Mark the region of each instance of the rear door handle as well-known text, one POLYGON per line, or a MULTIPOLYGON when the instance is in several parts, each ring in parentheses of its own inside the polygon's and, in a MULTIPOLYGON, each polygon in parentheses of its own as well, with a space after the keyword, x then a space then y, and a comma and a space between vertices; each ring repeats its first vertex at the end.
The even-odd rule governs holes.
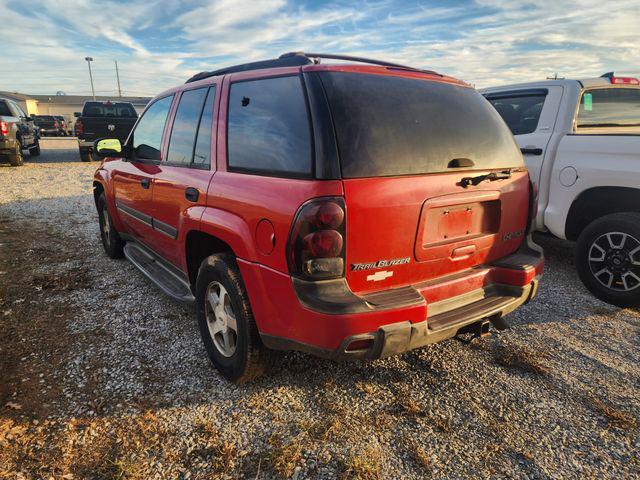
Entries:
POLYGON ((525 147, 520 149, 522 154, 529 155, 535 155, 537 156, 542 154, 543 152, 542 148, 532 147, 525 147))
POLYGON ((187 187, 185 191, 185 198, 189 201, 193 202, 197 202, 199 198, 199 191, 195 188, 191 187, 187 187))
POLYGON ((140 181, 141 186, 145 189, 149 189, 150 185, 150 179, 148 178, 142 178, 140 181))

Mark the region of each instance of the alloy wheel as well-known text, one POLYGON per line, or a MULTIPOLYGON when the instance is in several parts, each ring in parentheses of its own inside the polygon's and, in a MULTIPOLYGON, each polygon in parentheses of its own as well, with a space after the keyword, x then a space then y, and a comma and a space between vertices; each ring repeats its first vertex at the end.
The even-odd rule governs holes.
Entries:
POLYGON ((236 317, 231 303, 231 299, 227 291, 221 283, 214 281, 209 284, 206 291, 205 302, 205 310, 208 329, 214 345, 220 354, 226 357, 230 357, 235 353, 237 344, 238 334, 236 317))
POLYGON ((640 285, 640 241, 633 236, 623 232, 608 232, 598 237, 591 245, 589 249, 589 265, 592 275, 604 286, 612 290, 626 292, 637 289, 640 285))

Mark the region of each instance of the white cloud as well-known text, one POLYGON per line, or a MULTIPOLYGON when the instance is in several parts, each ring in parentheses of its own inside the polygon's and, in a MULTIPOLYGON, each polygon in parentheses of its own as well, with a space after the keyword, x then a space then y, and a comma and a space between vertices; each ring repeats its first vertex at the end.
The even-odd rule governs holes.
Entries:
POLYGON ((481 86, 537 79, 556 73, 569 77, 593 76, 612 70, 639 75, 640 55, 636 46, 640 14, 640 0, 619 0, 614 3, 592 0, 573 2, 532 0, 525 3, 505 0, 479 0, 466 6, 431 6, 396 1, 375 2, 364 0, 342 4, 326 3, 319 7, 302 6, 292 0, 216 0, 190 1, 180 4, 167 0, 121 2, 88 0, 33 0, 24 14, 7 0, 0 0, 0 17, 2 21, 3 53, 0 57, 0 88, 31 93, 51 93, 61 89, 73 93, 89 93, 89 85, 85 55, 93 56, 96 91, 114 94, 116 88, 113 60, 118 59, 125 94, 152 94, 183 81, 197 71, 217 68, 231 63, 273 57, 286 51, 305 49, 356 54, 435 69, 481 86))

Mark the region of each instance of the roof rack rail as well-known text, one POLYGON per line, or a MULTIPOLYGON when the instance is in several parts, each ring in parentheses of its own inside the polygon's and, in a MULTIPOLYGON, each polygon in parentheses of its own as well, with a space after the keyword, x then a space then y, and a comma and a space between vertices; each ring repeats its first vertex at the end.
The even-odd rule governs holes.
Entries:
POLYGON ((425 70, 401 64, 355 56, 335 54, 311 53, 299 51, 301 52, 291 52, 283 54, 279 58, 281 59, 296 56, 306 56, 307 58, 314 59, 314 63, 319 63, 319 59, 324 59, 343 60, 370 64, 410 70, 441 75, 436 72, 431 70, 425 70))
POLYGON ((424 70, 400 64, 389 62, 353 56, 334 54, 310 53, 298 51, 300 52, 289 52, 281 55, 276 59, 265 60, 232 66, 212 71, 198 73, 187 80, 185 83, 189 83, 215 76, 238 72, 270 68, 301 66, 320 63, 320 59, 326 59, 343 60, 409 70, 438 75, 440 74, 431 70, 424 70))

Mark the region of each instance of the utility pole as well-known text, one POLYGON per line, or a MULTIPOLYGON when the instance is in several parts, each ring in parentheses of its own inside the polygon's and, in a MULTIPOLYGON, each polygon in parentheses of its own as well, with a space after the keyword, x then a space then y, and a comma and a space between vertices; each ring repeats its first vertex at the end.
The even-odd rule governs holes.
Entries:
POLYGON ((119 97, 122 97, 121 90, 119 75, 117 60, 115 62, 116 78, 117 76, 118 93, 119 97))
POLYGON ((87 60, 89 70, 91 86, 93 99, 95 102, 95 93, 94 86, 93 82, 91 69, 90 62, 94 61, 92 57, 85 57, 86 62, 87 60))

